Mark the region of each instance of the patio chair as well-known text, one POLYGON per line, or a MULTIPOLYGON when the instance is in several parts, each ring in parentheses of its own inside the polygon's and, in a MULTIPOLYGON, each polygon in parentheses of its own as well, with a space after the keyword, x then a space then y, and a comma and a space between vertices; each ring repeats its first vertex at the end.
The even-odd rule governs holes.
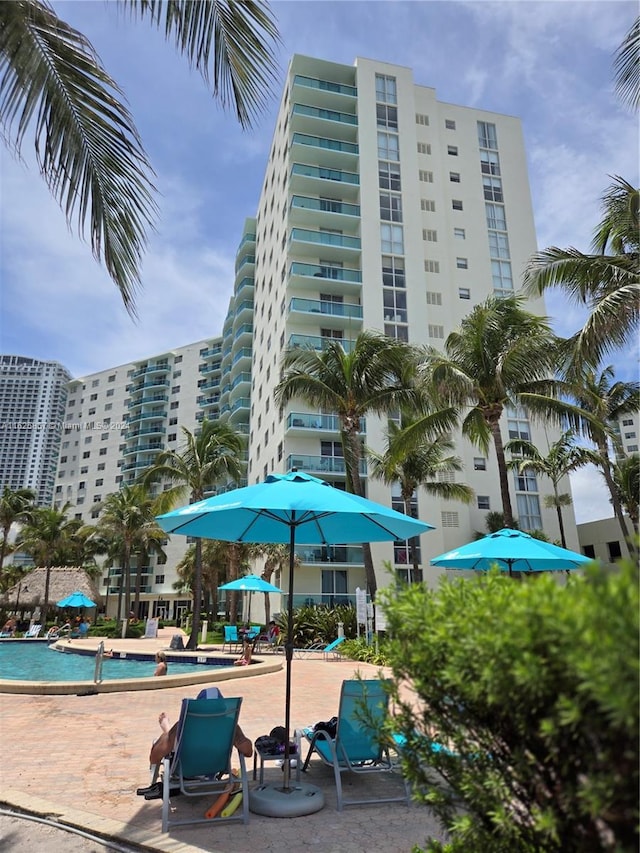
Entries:
POLYGON ((229 652, 237 653, 241 645, 240 639, 238 635, 238 631, 237 626, 224 626, 224 640, 222 650, 224 653, 225 646, 229 646, 229 652))
POLYGON ((42 624, 32 624, 29 628, 24 634, 24 638, 37 638, 42 630, 42 624))
POLYGON ((249 819, 249 795, 247 770, 244 756, 236 750, 240 768, 238 777, 232 774, 232 759, 234 735, 242 702, 242 698, 215 698, 211 699, 184 699, 179 720, 175 751, 163 761, 162 832, 168 832, 171 827, 204 823, 211 825, 212 819, 204 816, 204 812, 183 817, 173 817, 175 807, 171 800, 171 789, 179 788, 182 795, 190 797, 215 797, 228 792, 230 784, 236 782, 242 787, 242 807, 229 816, 215 818, 215 822, 240 821, 247 825, 249 819))
POLYGON ((341 657, 338 647, 346 638, 343 636, 336 639, 329 644, 323 643, 317 643, 305 648, 295 649, 294 652, 298 657, 302 658, 311 653, 322 653, 325 660, 332 658, 336 659, 341 657))
POLYGON ((392 760, 387 749, 380 743, 372 726, 382 722, 388 714, 388 697, 382 680, 344 680, 342 685, 335 737, 323 730, 303 729, 304 736, 309 743, 309 749, 302 768, 303 772, 307 770, 311 758, 315 753, 323 763, 333 768, 335 779, 338 811, 342 811, 344 805, 350 805, 383 802, 410 802, 410 789, 408 783, 402 778, 404 793, 346 800, 343 795, 341 776, 343 772, 349 771, 359 774, 399 773, 398 763, 392 760))

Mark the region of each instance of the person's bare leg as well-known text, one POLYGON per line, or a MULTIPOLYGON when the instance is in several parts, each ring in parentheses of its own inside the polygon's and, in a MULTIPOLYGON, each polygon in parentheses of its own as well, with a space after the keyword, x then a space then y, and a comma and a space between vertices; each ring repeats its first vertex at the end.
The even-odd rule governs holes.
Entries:
POLYGON ((244 734, 239 725, 236 725, 234 740, 234 745, 243 756, 250 758, 253 754, 253 745, 250 739, 244 734))
POLYGON ((149 759, 150 765, 159 764, 174 749, 177 730, 177 722, 171 727, 168 715, 163 711, 159 717, 159 723, 162 733, 152 746, 150 753, 149 759))

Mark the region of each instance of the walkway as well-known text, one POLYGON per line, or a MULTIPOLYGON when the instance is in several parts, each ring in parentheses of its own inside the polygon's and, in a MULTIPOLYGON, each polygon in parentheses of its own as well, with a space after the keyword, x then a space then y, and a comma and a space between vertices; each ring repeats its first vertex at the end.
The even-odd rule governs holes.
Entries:
MULTIPOLYGON (((5 765, 0 788, 1 803, 43 815, 51 815, 94 832, 169 853, 208 851, 212 853, 280 853, 283 849, 296 853, 408 853, 414 844, 423 845, 428 837, 442 838, 442 831, 428 807, 398 804, 347 807, 342 813, 337 813, 331 772, 312 761, 307 780, 324 788, 326 796, 326 807, 317 814, 295 819, 272 819, 251 814, 249 825, 233 824, 177 828, 164 837, 160 831, 160 801, 146 802, 135 794, 135 788, 148 782, 147 758, 151 740, 158 734, 157 718, 161 709, 176 717, 182 698, 194 695, 194 688, 183 687, 81 696, 0 694, 5 765)), ((365 677, 377 677, 378 668, 350 661, 294 660, 292 670, 292 728, 332 717, 337 710, 342 679, 353 677, 356 669, 365 677)), ((285 670, 224 683, 224 695, 242 695, 241 725, 252 740, 284 722, 285 670)), ((282 771, 268 763, 264 780, 282 779, 282 771)), ((113 641, 113 647, 134 643, 138 650, 142 641, 113 641)), ((166 636, 157 642, 167 647, 166 636)), ((68 845, 73 845, 73 836, 68 836, 68 845)))

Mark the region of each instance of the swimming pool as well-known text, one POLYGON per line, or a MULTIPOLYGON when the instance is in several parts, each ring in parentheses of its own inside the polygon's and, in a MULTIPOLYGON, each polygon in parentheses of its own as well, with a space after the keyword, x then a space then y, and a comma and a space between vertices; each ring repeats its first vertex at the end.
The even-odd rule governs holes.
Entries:
MULTIPOLYGON (((0 680, 56 682, 93 682, 95 669, 95 655, 79 653, 72 649, 63 653, 44 643, 10 641, 0 644, 0 680)), ((102 680, 133 679, 152 677, 156 665, 152 656, 115 652, 113 658, 104 657, 102 669, 102 680)), ((225 669, 231 662, 207 656, 191 662, 175 661, 167 654, 169 675, 191 674, 208 670, 225 669)))

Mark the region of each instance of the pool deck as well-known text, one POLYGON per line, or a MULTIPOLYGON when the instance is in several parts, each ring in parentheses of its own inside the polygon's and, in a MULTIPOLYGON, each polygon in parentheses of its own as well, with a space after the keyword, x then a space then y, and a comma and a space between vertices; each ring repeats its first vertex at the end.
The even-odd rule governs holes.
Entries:
MULTIPOLYGON (((443 839, 443 832, 431 810, 423 805, 395 803, 346 807, 342 813, 337 812, 332 771, 312 760, 306 781, 319 786, 325 793, 325 808, 313 815, 291 819, 276 819, 251 814, 248 826, 239 823, 184 826, 162 835, 160 824, 161 801, 147 801, 135 795, 135 788, 148 784, 148 752, 152 739, 158 735, 157 714, 165 709, 174 720, 183 698, 195 695, 198 689, 172 683, 173 676, 147 679, 155 684, 152 690, 64 695, 30 695, 0 692, 2 737, 5 763, 0 790, 0 800, 5 806, 52 817, 62 823, 163 853, 253 853, 280 853, 283 849, 296 853, 409 853, 414 843, 423 846, 428 837, 443 839)), ((231 669, 222 689, 226 696, 243 696, 240 723, 252 741, 284 722, 285 671, 282 657, 267 653, 255 656, 267 664, 231 669)), ((358 672, 364 677, 378 677, 379 668, 346 660, 328 660, 310 655, 308 659, 292 661, 292 729, 332 717, 337 712, 341 683, 358 672)), ((166 649, 176 629, 164 629, 157 639, 109 641, 109 649, 132 651, 166 649)), ((343 782, 345 788, 374 784, 397 785, 396 779, 353 780, 348 773, 343 782)), ((266 764, 265 781, 281 780, 283 772, 274 764, 266 764)), ((72 642, 90 648, 96 638, 72 642)), ((188 806, 203 809, 201 799, 188 806)))

